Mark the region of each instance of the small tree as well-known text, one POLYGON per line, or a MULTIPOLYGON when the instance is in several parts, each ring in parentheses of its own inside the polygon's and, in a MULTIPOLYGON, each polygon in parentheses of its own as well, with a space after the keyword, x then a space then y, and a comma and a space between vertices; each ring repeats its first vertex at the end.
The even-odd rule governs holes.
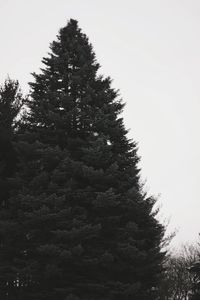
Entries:
POLYGON ((7 130, 7 132, 11 132, 16 127, 17 123, 17 117, 18 117, 23 105, 24 101, 24 99, 20 90, 18 81, 9 79, 8 77, 0 88, 0 126, 1 130, 7 130))
POLYGON ((9 198, 12 192, 12 185, 10 181, 11 177, 15 176, 15 172, 17 168, 18 157, 16 149, 15 141, 17 125, 18 124, 17 117, 19 116, 24 100, 21 92, 20 91, 18 81, 7 79, 0 88, 0 299, 9 299, 10 296, 7 290, 12 290, 14 285, 16 284, 16 273, 15 264, 13 263, 14 257, 13 253, 15 245, 15 240, 17 236, 19 227, 15 221, 13 216, 11 213, 11 203, 9 202, 9 198))
POLYGON ((8 195, 8 191, 9 189, 7 179, 8 177, 12 176, 16 168, 17 157, 16 156, 16 152, 12 143, 14 136, 14 130, 17 125, 17 117, 18 117, 24 101, 21 93, 19 87, 18 81, 15 81, 8 78, 0 88, 0 203, 5 206, 7 201, 8 195))

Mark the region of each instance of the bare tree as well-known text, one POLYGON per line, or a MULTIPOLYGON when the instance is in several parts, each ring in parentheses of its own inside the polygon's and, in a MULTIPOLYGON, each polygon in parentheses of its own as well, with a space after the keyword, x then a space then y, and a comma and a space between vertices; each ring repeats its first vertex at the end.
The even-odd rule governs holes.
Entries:
POLYGON ((161 285, 160 294, 160 299, 165 300, 189 300, 192 293, 193 286, 197 279, 195 275, 189 271, 191 267, 197 259, 199 254, 198 246, 190 245, 183 245, 181 249, 178 253, 168 255, 166 261, 164 262, 165 272, 161 285))

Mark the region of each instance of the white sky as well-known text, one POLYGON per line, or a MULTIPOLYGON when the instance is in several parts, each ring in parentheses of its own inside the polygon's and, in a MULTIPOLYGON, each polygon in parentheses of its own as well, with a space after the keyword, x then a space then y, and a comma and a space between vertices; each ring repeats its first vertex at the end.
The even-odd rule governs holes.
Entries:
POLYGON ((96 53, 98 60, 102 66, 101 72, 105 75, 110 75, 113 80, 113 87, 120 89, 122 98, 127 104, 123 114, 126 125, 130 130, 129 136, 139 143, 139 153, 141 157, 142 179, 147 180, 146 188, 155 195, 160 194, 159 200, 162 218, 170 219, 170 230, 177 228, 179 232, 174 240, 173 245, 177 246, 183 242, 193 242, 198 240, 198 234, 200 227, 199 211, 200 207, 200 189, 199 185, 200 173, 200 83, 200 0, 192 0, 99 0, 0 0, 0 79, 2 83, 8 73, 13 78, 19 80, 23 90, 27 91, 27 82, 33 79, 29 72, 37 71, 41 64, 41 59, 49 51, 49 43, 54 40, 59 28, 65 26, 67 21, 71 18, 77 19, 81 28, 88 35, 96 53))

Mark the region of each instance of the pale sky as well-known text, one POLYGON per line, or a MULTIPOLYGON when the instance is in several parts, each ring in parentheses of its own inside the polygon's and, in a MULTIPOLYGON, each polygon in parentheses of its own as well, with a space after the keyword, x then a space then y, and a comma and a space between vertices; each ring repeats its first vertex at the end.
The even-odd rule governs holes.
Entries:
POLYGON ((198 234, 200 230, 200 220, 199 216, 200 202, 200 103, 200 0, 96 0, 0 0, 0 36, 1 40, 0 55, 0 82, 2 83, 8 73, 12 79, 18 79, 24 91, 28 91, 27 82, 32 80, 31 72, 37 71, 41 65, 41 59, 49 50, 49 44, 55 39, 59 29, 64 26, 70 18, 77 19, 81 28, 88 36, 94 48, 98 61, 102 66, 101 73, 113 79, 113 87, 120 90, 121 96, 126 104, 123 115, 126 127, 130 128, 129 136, 138 142, 142 180, 146 180, 146 189, 155 196, 159 195, 159 205, 161 205, 161 216, 162 220, 170 218, 169 230, 179 230, 172 244, 178 247, 181 243, 198 241, 198 234))

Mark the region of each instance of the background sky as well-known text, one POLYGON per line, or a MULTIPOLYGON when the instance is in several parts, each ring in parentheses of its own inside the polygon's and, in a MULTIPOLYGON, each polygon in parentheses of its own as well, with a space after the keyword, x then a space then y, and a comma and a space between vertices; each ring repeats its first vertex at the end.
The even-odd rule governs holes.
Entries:
POLYGON ((88 36, 94 47, 98 61, 102 66, 101 73, 113 79, 113 87, 120 90, 120 94, 126 104, 123 115, 126 127, 130 128, 129 136, 138 142, 141 172, 142 179, 146 181, 145 189, 157 197, 160 208, 160 219, 165 222, 170 221, 169 231, 179 230, 172 244, 175 248, 186 242, 192 243, 198 241, 198 235, 200 228, 200 138, 199 132, 200 123, 200 0, 192 0, 86 0, 0 0, 0 82, 3 82, 7 75, 14 79, 18 79, 24 92, 28 91, 27 82, 32 80, 31 72, 38 71, 41 66, 41 58, 46 55, 49 50, 49 44, 55 39, 59 29, 64 26, 70 18, 77 19, 81 28, 88 36))

